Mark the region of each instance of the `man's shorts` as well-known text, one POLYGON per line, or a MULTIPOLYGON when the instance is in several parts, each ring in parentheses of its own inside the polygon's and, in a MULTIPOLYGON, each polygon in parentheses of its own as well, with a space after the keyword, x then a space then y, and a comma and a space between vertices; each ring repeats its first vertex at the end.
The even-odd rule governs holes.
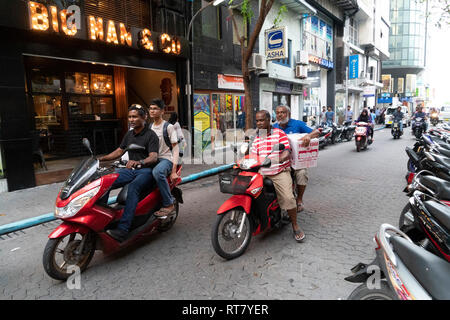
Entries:
POLYGON ((297 206, 296 200, 293 193, 292 182, 293 182, 290 173, 290 168, 288 168, 278 174, 271 176, 264 176, 271 179, 274 185, 280 207, 285 210, 295 209, 297 206))
POLYGON ((301 169, 295 170, 294 176, 295 175, 296 184, 302 186, 306 186, 308 181, 308 173, 307 168, 305 168, 301 169))

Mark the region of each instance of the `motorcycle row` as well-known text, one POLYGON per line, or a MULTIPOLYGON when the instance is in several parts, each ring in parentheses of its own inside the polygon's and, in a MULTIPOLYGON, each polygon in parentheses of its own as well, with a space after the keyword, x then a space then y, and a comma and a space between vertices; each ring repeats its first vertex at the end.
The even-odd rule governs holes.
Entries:
POLYGON ((354 135, 355 139, 355 144, 357 152, 367 149, 367 148, 372 142, 369 129, 370 129, 371 125, 370 123, 362 122, 356 122, 352 125, 352 121, 345 121, 342 125, 338 125, 334 123, 330 125, 323 123, 316 127, 320 132, 319 138, 319 149, 323 149, 325 146, 346 140, 347 141, 351 141, 354 135))
POLYGON ((404 191, 409 199, 401 213, 397 227, 387 224, 382 225, 374 238, 376 257, 370 264, 359 263, 352 270, 352 275, 344 279, 350 282, 357 283, 363 283, 350 294, 349 299, 360 300, 382 299, 386 300, 441 299, 446 300, 450 299, 450 144, 450 124, 445 123, 424 133, 419 136, 413 148, 407 147, 406 151, 408 158, 406 179, 408 184, 404 191))

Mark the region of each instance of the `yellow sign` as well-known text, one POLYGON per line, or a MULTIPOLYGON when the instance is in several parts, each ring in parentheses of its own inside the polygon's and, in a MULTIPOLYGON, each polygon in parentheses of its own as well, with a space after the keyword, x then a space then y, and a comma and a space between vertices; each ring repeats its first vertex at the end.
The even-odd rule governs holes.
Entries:
POLYGON ((199 131, 202 132, 210 128, 210 116, 204 112, 202 111, 201 111, 194 116, 194 128, 199 131))

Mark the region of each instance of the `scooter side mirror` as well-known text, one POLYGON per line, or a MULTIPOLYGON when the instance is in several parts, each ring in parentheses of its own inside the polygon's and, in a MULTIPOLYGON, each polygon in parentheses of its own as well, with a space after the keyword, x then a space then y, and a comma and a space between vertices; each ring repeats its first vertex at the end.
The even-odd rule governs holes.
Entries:
POLYGON ((83 146, 87 148, 91 155, 93 155, 93 152, 91 148, 90 142, 87 138, 83 138, 82 141, 83 146))

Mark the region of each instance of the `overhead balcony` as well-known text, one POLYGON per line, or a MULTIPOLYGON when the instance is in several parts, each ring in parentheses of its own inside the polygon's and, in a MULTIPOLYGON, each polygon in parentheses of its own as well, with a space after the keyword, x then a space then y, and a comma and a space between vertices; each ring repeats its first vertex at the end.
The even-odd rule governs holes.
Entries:
POLYGON ((336 0, 334 3, 336 6, 344 11, 354 11, 359 9, 357 0, 336 0))

